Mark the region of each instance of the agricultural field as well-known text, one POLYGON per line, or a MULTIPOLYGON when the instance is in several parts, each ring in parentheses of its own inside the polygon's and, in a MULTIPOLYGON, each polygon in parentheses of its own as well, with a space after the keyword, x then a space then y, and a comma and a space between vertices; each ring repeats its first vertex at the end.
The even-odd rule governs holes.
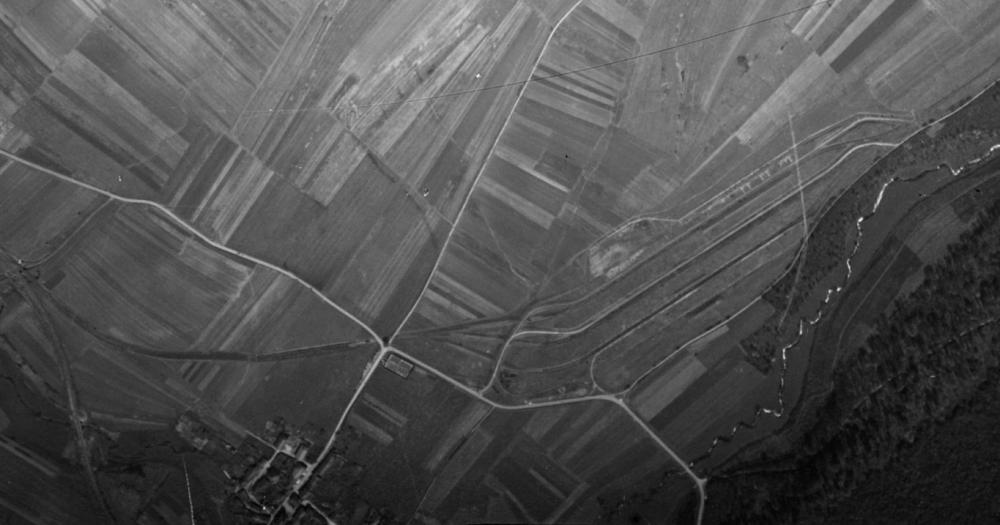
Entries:
MULTIPOLYGON (((25 386, 68 419, 58 439, 41 440, 48 458, 87 482, 91 505, 121 522, 152 520, 155 506, 179 520, 218 523, 698 522, 705 517, 708 478, 732 464, 795 441, 795 426, 826 398, 833 368, 877 331, 876 320, 927 280, 925 272, 999 195, 987 169, 999 149, 1000 13, 989 0, 550 0, 0 0, 0 351, 25 386), (178 455, 127 489, 129 506, 108 501, 109 443, 135 432, 171 436, 193 459, 178 455), (190 460, 197 484, 228 489, 184 510, 179 475, 190 460)), ((0 510, 23 511, 0 492, 0 510)))

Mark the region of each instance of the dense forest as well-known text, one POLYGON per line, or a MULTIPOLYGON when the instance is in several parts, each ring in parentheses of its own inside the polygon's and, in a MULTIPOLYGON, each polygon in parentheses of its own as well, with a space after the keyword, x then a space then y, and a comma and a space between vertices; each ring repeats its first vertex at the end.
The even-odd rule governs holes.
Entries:
MULTIPOLYGON (((918 438, 953 417, 960 407, 974 405, 974 400, 1000 371, 1000 201, 982 211, 972 227, 948 248, 946 256, 925 268, 925 280, 913 293, 896 301, 895 306, 876 320, 874 332, 863 345, 839 360, 834 373, 834 389, 819 409, 796 452, 786 457, 768 458, 715 475, 709 485, 708 523, 767 523, 796 522, 844 510, 843 502, 868 476, 883 468, 918 438)), ((995 516, 996 508, 966 508, 962 519, 982 523, 995 516)))
POLYGON ((984 386, 947 421, 933 425, 917 435, 912 445, 904 444, 897 457, 888 468, 874 473, 857 487, 851 497, 822 512, 802 515, 800 523, 887 523, 926 524, 959 523, 996 524, 1000 523, 1000 471, 1000 370, 994 369, 984 386))

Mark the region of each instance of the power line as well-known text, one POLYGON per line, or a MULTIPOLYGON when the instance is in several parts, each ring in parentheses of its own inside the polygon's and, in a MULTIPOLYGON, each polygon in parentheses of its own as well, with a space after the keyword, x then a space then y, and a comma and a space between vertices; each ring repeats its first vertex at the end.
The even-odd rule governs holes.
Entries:
POLYGON ((812 8, 817 5, 823 4, 832 5, 832 0, 822 0, 805 6, 760 19, 735 27, 691 40, 682 42, 659 49, 594 65, 541 76, 532 76, 527 79, 477 88, 473 88, 427 96, 410 98, 394 101, 379 102, 366 105, 358 105, 357 108, 369 108, 373 107, 426 101, 512 87, 522 86, 533 81, 548 80, 582 73, 648 57, 676 50, 688 46, 700 43, 795 14, 812 8))

